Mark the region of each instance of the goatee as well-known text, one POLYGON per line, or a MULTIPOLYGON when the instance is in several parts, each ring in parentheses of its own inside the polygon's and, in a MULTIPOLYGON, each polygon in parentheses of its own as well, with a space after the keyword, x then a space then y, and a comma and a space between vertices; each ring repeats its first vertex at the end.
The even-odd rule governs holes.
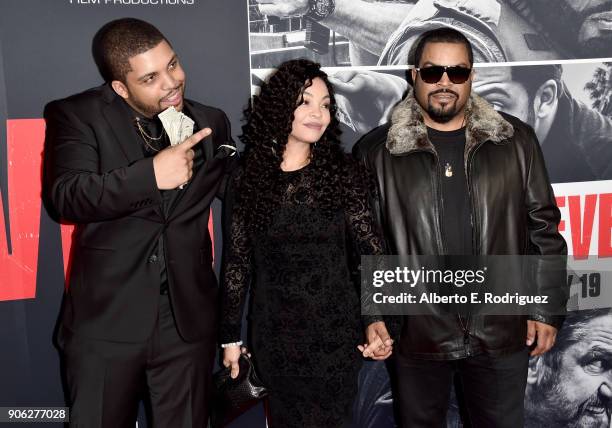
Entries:
POLYGON ((458 112, 457 105, 457 101, 459 97, 455 92, 445 89, 441 89, 436 91, 429 93, 428 95, 428 104, 426 110, 429 116, 434 122, 441 123, 447 123, 455 117, 457 116, 458 112), (434 107, 431 101, 432 96, 439 93, 449 93, 454 95, 455 99, 442 107, 438 108, 434 107))

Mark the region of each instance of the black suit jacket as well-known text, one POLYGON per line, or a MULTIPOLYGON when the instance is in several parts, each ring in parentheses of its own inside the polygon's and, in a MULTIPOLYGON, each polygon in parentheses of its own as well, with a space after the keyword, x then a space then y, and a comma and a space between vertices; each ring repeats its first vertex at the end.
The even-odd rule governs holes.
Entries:
POLYGON ((178 331, 187 342, 216 337, 217 328, 217 282, 212 265, 211 239, 208 232, 209 208, 212 201, 221 191, 234 159, 218 149, 221 144, 232 144, 229 123, 223 111, 186 100, 185 104, 199 128, 211 127, 213 133, 196 146, 203 156, 203 163, 196 167, 191 181, 180 193, 167 216, 163 213, 161 195, 155 180, 152 157, 144 157, 142 143, 123 100, 107 84, 47 105, 45 109, 46 130, 45 168, 48 196, 60 217, 77 225, 73 237, 69 283, 61 321, 62 325, 77 334, 104 340, 141 343, 151 335, 157 318, 160 283, 159 259, 153 258, 159 238, 163 233, 169 290, 178 331))

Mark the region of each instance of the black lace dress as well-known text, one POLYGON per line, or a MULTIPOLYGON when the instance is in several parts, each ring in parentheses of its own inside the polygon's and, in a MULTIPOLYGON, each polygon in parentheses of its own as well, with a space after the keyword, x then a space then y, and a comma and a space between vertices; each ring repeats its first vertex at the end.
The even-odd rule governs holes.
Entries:
POLYGON ((352 186, 350 178, 343 191, 342 209, 332 214, 319 210, 312 194, 314 175, 309 166, 297 171, 281 173, 280 183, 283 193, 281 203, 265 233, 249 238, 239 214, 235 211, 232 217, 231 235, 224 270, 223 312, 221 340, 224 344, 240 340, 241 321, 247 290, 251 286, 251 304, 249 319, 251 352, 258 372, 271 391, 269 402, 271 427, 329 428, 344 426, 356 393, 357 375, 361 358, 356 346, 363 338, 358 285, 351 282, 349 264, 349 247, 362 254, 382 254, 382 243, 374 226, 367 200, 367 188, 352 186))

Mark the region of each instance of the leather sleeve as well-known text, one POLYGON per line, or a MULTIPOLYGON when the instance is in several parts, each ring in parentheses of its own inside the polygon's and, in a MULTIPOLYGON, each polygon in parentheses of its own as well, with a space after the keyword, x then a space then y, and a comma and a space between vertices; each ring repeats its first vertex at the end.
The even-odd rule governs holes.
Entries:
MULTIPOLYGON (((370 178, 372 187, 369 192, 370 207, 374 221, 378 226, 381 231, 385 229, 382 220, 382 213, 380 205, 380 200, 378 196, 378 185, 376 179, 375 168, 371 161, 370 153, 374 150, 386 150, 386 147, 380 147, 382 142, 376 128, 353 146, 352 155, 365 167, 366 171, 370 178)), ((384 321, 390 336, 398 341, 403 323, 403 316, 385 316, 373 313, 369 315, 362 315, 362 322, 365 327, 375 322, 384 321)), ((389 254, 388 248, 386 247, 384 235, 383 237, 383 254, 389 254)), ((365 292, 361 299, 371 299, 371 295, 365 292)))
POLYGON ((549 295, 549 303, 537 308, 530 318, 533 320, 546 323, 558 328, 562 326, 569 292, 567 281, 566 259, 567 251, 566 242, 559 232, 560 212, 556 205, 553 191, 548 176, 541 148, 534 131, 530 127, 522 131, 526 134, 525 149, 528 162, 525 195, 525 203, 527 210, 531 263, 534 275, 536 292, 541 295, 549 295))

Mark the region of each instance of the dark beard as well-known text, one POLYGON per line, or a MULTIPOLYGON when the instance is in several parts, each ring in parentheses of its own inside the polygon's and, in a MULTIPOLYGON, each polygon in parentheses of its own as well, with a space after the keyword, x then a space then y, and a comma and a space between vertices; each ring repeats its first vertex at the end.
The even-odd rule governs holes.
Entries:
POLYGON ((453 108, 445 109, 438 108, 434 108, 430 103, 428 103, 427 112, 429 116, 434 122, 441 123, 446 123, 453 119, 457 114, 456 103, 453 108))
MULTIPOLYGON (((599 408, 604 409, 605 419, 599 418, 602 424, 601 426, 605 427, 609 426, 612 407, 608 401, 600 397, 599 393, 596 392, 591 396, 584 402, 579 405, 576 409, 573 420, 577 422, 577 426, 580 426, 582 417, 584 413, 587 413, 589 408, 599 408)), ((593 426, 590 422, 589 426, 593 426)))
POLYGON ((145 116, 149 118, 153 118, 154 117, 162 111, 161 107, 159 105, 155 106, 152 106, 147 104, 141 103, 137 100, 132 100, 132 102, 139 112, 143 114, 145 116))
POLYGON ((553 402, 558 404, 564 400, 565 393, 557 382, 551 379, 547 381, 545 380, 538 386, 532 388, 525 405, 525 415, 528 422, 526 426, 538 426, 550 424, 554 424, 570 428, 584 428, 588 427, 599 428, 608 428, 610 421, 610 414, 612 409, 609 402, 602 399, 596 391, 589 397, 581 403, 565 403, 563 411, 554 410, 552 415, 542 411, 542 408, 547 408, 553 402), (598 418, 594 415, 589 416, 588 407, 605 408, 605 417, 598 418))
MULTIPOLYGON (((153 105, 154 104, 146 104, 137 99, 132 96, 131 101, 138 111, 147 117, 152 118, 156 116, 164 110, 161 106, 161 100, 159 100, 157 104, 153 105)), ((185 85, 184 82, 181 86, 182 95, 184 96, 184 89, 185 85)), ((183 101, 184 104, 184 98, 183 101)))
POLYGON ((448 90, 444 89, 440 89, 435 91, 428 94, 428 104, 426 110, 429 116, 434 122, 441 123, 447 123, 455 117, 457 116, 458 112, 457 105, 457 101, 459 97, 455 92, 448 90), (442 108, 435 108, 432 104, 430 100, 430 96, 440 93, 447 93, 447 92, 452 94, 456 97, 452 104, 446 106, 442 108))

